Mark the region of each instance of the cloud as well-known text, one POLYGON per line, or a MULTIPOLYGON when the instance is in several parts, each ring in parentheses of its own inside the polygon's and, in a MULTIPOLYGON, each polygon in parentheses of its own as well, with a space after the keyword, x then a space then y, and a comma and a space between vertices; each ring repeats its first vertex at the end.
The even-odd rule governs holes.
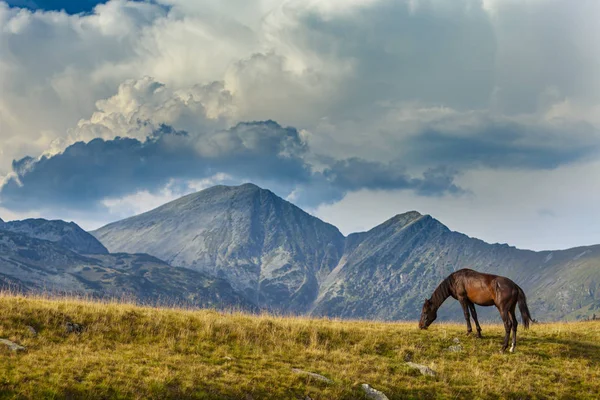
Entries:
POLYGON ((300 158, 305 149, 296 129, 284 128, 273 122, 241 123, 232 128, 209 135, 198 133, 191 135, 184 131, 177 131, 168 126, 163 126, 144 141, 133 138, 117 138, 110 140, 94 139, 87 143, 78 142, 70 146, 62 153, 37 159, 27 157, 13 163, 14 176, 5 183, 0 192, 2 205, 15 209, 33 209, 50 205, 57 207, 93 208, 102 199, 123 196, 142 190, 157 191, 173 178, 192 180, 206 178, 218 173, 234 174, 243 179, 254 179, 271 176, 291 182, 308 180, 309 171, 300 158))
POLYGON ((47 207, 67 209, 99 209, 116 205, 115 199, 123 198, 126 204, 128 196, 147 193, 154 195, 162 191, 175 180, 186 182, 207 179, 219 174, 234 182, 252 181, 269 183, 275 188, 288 193, 299 187, 308 192, 318 193, 320 198, 300 198, 301 205, 312 205, 339 200, 348 192, 366 188, 412 189, 425 195, 435 195, 447 192, 460 194, 460 190, 453 182, 453 175, 442 169, 426 171, 422 178, 412 178, 398 165, 371 162, 355 158, 333 162, 321 172, 315 172, 304 158, 310 151, 295 128, 281 126, 273 121, 239 123, 231 129, 208 133, 178 131, 164 124, 143 142, 135 138, 95 139, 88 142, 77 142, 66 148, 64 152, 35 159, 29 157, 13 162, 13 173, 0 189, 0 199, 2 206, 17 210, 33 210, 47 207), (317 190, 328 186, 328 191, 317 190))
POLYGON ((108 99, 126 80, 140 81, 145 75, 163 84, 172 93, 218 83, 231 97, 225 117, 228 127, 243 121, 271 119, 312 132, 316 147, 325 155, 379 159, 381 152, 408 133, 388 116, 401 113, 403 109, 391 109, 388 105, 414 101, 431 108, 441 106, 462 112, 473 110, 490 110, 511 115, 534 112, 550 90, 555 104, 570 103, 568 114, 597 120, 600 88, 596 65, 600 61, 594 38, 598 36, 598 2, 581 1, 575 6, 556 0, 526 2, 461 0, 449 5, 442 1, 408 0, 347 1, 325 0, 317 2, 264 0, 221 2, 170 0, 149 3, 115 0, 96 6, 92 13, 83 15, 21 10, 0 3, 1 41, 0 73, 3 77, 0 104, 0 124, 3 147, 0 159, 0 173, 8 173, 11 160, 43 153, 56 141, 68 141, 71 129, 97 110, 97 99, 108 99), (365 140, 365 133, 377 135, 376 140, 365 140))
MULTIPOLYGON (((21 10, 0 2, 0 173, 3 207, 43 207, 28 195, 48 195, 48 207, 67 205, 81 208, 86 200, 98 209, 107 207, 129 209, 135 195, 150 205, 149 196, 162 196, 173 181, 185 191, 188 180, 208 179, 219 172, 231 175, 231 184, 249 178, 314 208, 362 191, 411 193, 430 202, 439 197, 453 199, 464 190, 483 203, 493 188, 463 179, 481 168, 507 172, 506 180, 537 171, 558 172, 598 159, 598 132, 600 128, 600 54, 598 47, 600 3, 590 0, 569 3, 559 0, 455 0, 318 0, 235 0, 224 2, 185 0, 161 0, 150 2, 111 0, 84 14, 21 10), (276 120, 279 128, 261 127, 244 122, 276 120), (54 179, 65 194, 57 193, 42 179, 54 179), (88 182, 99 185, 96 191, 84 187, 88 182), (128 168, 119 177, 116 167, 128 168), (291 136, 283 126, 295 127, 291 136), (72 192, 80 184, 83 193, 72 192)), ((592 168, 586 173, 600 180, 600 171, 592 168)), ((571 199, 574 210, 582 200, 571 199)), ((556 204, 545 204, 548 209, 559 210, 556 204)))
POLYGON ((429 163, 433 161, 462 169, 485 166, 493 168, 522 169, 550 169, 575 162, 596 158, 600 155, 600 129, 586 122, 560 119, 545 120, 538 118, 503 117, 480 112, 466 114, 454 113, 428 122, 421 127, 421 132, 408 138, 404 143, 411 152, 411 163, 429 163))
POLYGON ((232 96, 230 92, 224 88, 222 82, 214 82, 203 85, 196 85, 177 91, 150 77, 145 77, 138 80, 128 80, 120 84, 116 94, 107 99, 95 102, 97 109, 88 120, 81 119, 75 128, 71 129, 62 144, 68 145, 78 141, 88 141, 95 138, 112 139, 118 136, 136 138, 142 141, 165 125, 171 126, 175 125, 179 130, 200 132, 210 130, 223 129, 229 125, 233 112, 232 96))

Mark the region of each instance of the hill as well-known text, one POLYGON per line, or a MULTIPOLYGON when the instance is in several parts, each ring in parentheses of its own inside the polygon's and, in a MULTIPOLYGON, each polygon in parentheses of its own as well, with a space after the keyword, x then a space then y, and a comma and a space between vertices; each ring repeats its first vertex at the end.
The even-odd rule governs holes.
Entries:
MULTIPOLYGON (((583 317, 600 308, 600 245, 557 251, 537 252, 519 249, 503 244, 490 244, 451 230, 433 217, 413 211, 398 215, 366 232, 357 233, 344 237, 337 228, 314 217, 269 191, 250 184, 235 187, 218 186, 186 196, 140 215, 110 224, 92 232, 110 251, 151 254, 175 266, 200 271, 208 275, 225 279, 236 290, 259 307, 279 311, 318 316, 391 320, 413 319, 417 317, 424 299, 430 295, 437 284, 453 271, 466 268, 507 276, 519 284, 526 292, 534 318, 545 320, 583 317)), ((455 302, 449 302, 439 311, 442 319, 462 319, 462 313, 455 302)), ((498 318, 495 309, 481 308, 482 318, 498 318)))
POLYGON ((247 310, 256 310, 255 306, 233 290, 227 282, 221 279, 210 277, 189 269, 175 268, 154 257, 144 254, 107 253, 93 254, 80 254, 65 247, 58 242, 31 237, 27 234, 0 229, 0 288, 7 287, 23 292, 44 292, 75 293, 98 297, 129 297, 141 302, 152 304, 160 303, 177 304, 204 307, 237 307, 247 310))
POLYGON ((424 398, 470 399, 475 398, 555 398, 596 399, 600 388, 600 322, 536 324, 528 331, 519 331, 519 343, 515 354, 499 354, 503 328, 484 324, 484 339, 464 337, 464 325, 435 324, 427 331, 420 331, 414 323, 395 323, 278 317, 262 315, 140 307, 130 304, 86 302, 81 300, 30 298, 0 293, 0 336, 26 347, 24 352, 12 352, 0 343, 0 398, 48 398, 249 399, 367 399, 360 385, 366 383, 387 395, 389 399, 424 398), (438 374, 434 377, 424 376, 406 364, 406 360, 428 366, 438 374), (85 328, 79 334, 65 332, 65 322, 81 323, 85 328), (294 372, 293 368, 320 374, 333 382, 327 383, 307 374, 294 372), (449 350, 458 341, 458 351, 449 350), (38 334, 33 335, 28 326, 34 327, 38 334))

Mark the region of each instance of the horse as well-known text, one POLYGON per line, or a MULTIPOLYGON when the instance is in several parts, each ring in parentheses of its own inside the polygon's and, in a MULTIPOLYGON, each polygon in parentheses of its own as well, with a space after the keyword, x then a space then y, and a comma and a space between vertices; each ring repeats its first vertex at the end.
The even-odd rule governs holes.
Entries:
POLYGON ((419 329, 426 329, 437 317, 437 311, 444 301, 450 296, 459 301, 462 307, 467 326, 467 336, 472 333, 469 310, 475 323, 477 331, 477 337, 481 339, 481 328, 478 321, 475 304, 482 306, 496 306, 502 318, 505 329, 505 337, 501 352, 506 351, 512 329, 512 344, 509 352, 514 352, 516 346, 517 320, 515 314, 515 306, 518 304, 525 330, 529 328, 529 323, 533 321, 531 317, 523 290, 515 283, 506 277, 482 273, 469 269, 461 269, 449 275, 434 291, 430 299, 425 299, 419 323, 419 329))

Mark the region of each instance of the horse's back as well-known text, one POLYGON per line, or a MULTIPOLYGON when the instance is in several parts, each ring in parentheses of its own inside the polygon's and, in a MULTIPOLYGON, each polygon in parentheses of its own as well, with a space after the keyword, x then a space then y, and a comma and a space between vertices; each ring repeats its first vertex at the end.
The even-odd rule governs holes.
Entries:
POLYGON ((498 279, 503 277, 496 275, 483 273, 469 269, 462 269, 452 274, 458 290, 462 291, 471 302, 481 306, 489 306, 494 305, 496 297, 496 288, 498 279))
POLYGON ((495 279, 500 278, 504 278, 498 275, 489 274, 476 271, 468 268, 464 268, 457 271, 452 274, 453 276, 458 277, 473 279, 479 279, 486 282, 491 284, 495 279))

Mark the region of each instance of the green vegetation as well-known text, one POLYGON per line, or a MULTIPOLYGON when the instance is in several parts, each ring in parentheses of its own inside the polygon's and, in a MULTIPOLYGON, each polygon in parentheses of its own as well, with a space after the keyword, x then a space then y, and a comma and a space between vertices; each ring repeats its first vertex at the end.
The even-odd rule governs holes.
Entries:
POLYGON ((30 298, 0 293, 0 335, 26 347, 27 351, 15 353, 0 344, 0 398, 117 398, 277 399, 359 399, 366 398, 359 385, 366 382, 392 399, 417 398, 591 398, 598 398, 600 391, 600 322, 536 324, 528 331, 519 330, 517 353, 499 354, 503 329, 500 325, 483 325, 484 340, 466 336, 462 324, 435 324, 427 331, 418 330, 415 323, 391 323, 281 317, 267 315, 255 316, 206 310, 159 309, 119 303, 102 303, 71 299, 30 298), (435 377, 424 376, 404 363, 409 360, 432 367, 439 374, 435 377), (292 367, 321 374, 333 380, 335 384, 327 384, 309 376, 293 373, 292 367), (86 328, 81 334, 64 332, 67 321, 83 324, 86 328), (447 347, 455 345, 454 338, 458 338, 464 350, 452 353, 447 347), (28 324, 38 330, 36 337, 27 329, 28 324))

